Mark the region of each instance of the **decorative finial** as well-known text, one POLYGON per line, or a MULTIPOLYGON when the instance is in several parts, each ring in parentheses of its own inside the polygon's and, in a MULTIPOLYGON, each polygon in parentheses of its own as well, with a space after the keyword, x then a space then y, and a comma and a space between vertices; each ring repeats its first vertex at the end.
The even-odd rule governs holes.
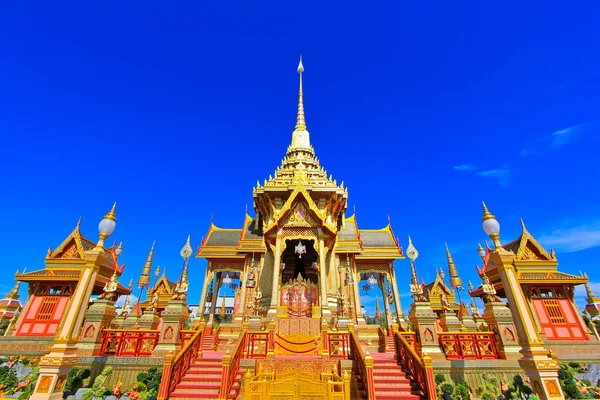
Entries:
POLYGON ((450 278, 450 284, 453 289, 461 290, 463 287, 461 278, 460 278, 456 267, 454 263, 450 251, 446 242, 446 252, 448 265, 448 269, 450 278))
POLYGON ((477 248, 478 254, 482 259, 482 261, 485 257, 486 252, 484 248, 482 247, 480 243, 478 243, 478 250, 477 248))
POLYGON ((122 252, 123 250, 123 242, 120 242, 117 248, 116 253, 118 257, 122 252))
POLYGON ((300 61, 297 70, 300 75, 299 91, 298 108, 297 113, 296 130, 306 130, 306 124, 304 111, 303 98, 303 76, 304 68, 302 62, 302 57, 300 57, 300 61))
POLYGON ((77 223, 76 228, 78 231, 80 228, 81 223, 82 219, 82 216, 80 216, 77 223))
POLYGON ((484 210, 484 214, 482 218, 482 222, 483 221, 490 219, 495 218, 489 211, 484 201, 482 201, 483 209, 484 210))
POLYGON ((503 250, 500 240, 500 225, 496 218, 490 213, 485 203, 482 201, 484 212, 482 219, 482 225, 483 229, 486 233, 493 241, 496 251, 503 250))
POLYGON ((99 240, 96 245, 96 250, 103 250, 104 243, 106 239, 114 230, 116 226, 116 216, 115 212, 116 206, 116 201, 110 211, 106 214, 100 222, 98 227, 99 235, 99 240))
POLYGON ((117 201, 116 203, 115 201, 110 211, 106 214, 104 218, 109 219, 116 222, 116 215, 115 213, 117 201))
MULTIPOLYGON (((7 299, 16 300, 20 297, 19 292, 21 282, 17 280, 13 288, 6 296, 7 299)), ((18 274, 18 269, 16 274, 17 276, 18 274)))
POLYGON ((138 287, 141 288, 148 287, 148 286, 150 282, 150 276, 153 257, 153 255, 155 244, 155 240, 149 253, 141 274, 138 280, 138 287))
POLYGON ((190 236, 189 234, 186 243, 180 252, 181 257, 185 259, 183 260, 187 260, 190 256, 191 255, 193 250, 190 243, 190 236))
POLYGON ((418 257, 418 252, 416 248, 414 246, 411 240, 411 238, 412 237, 408 236, 408 245, 406 251, 407 256, 413 261, 417 259, 418 257))

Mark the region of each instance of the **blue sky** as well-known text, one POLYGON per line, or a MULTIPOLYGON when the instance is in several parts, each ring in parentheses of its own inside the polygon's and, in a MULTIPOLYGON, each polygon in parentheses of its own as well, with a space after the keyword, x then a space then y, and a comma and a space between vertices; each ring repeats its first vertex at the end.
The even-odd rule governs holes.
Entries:
MULTIPOLYGON (((155 265, 165 266, 174 281, 181 266, 179 251, 190 233, 195 249, 208 228, 212 215, 220 227, 240 227, 254 184, 271 175, 282 159, 294 128, 298 79, 295 66, 302 53, 305 67, 305 104, 307 123, 317 155, 329 173, 349 187, 349 210, 355 206, 360 228, 382 228, 390 215, 394 231, 405 247, 409 234, 419 250, 418 273, 430 282, 437 268, 446 266, 444 244, 447 240, 462 278, 476 282, 477 243, 483 241, 481 200, 485 200, 502 225, 502 241, 513 240, 520 232, 520 216, 542 244, 556 249, 561 269, 567 272, 587 271, 600 293, 600 277, 596 261, 600 255, 600 210, 598 178, 600 63, 597 2, 559 3, 508 2, 502 4, 455 2, 375 5, 313 2, 271 4, 184 2, 131 1, 126 3, 52 2, 3 4, 0 19, 1 76, 0 117, 2 183, 0 189, 4 228, 0 232, 3 253, 0 290, 9 290, 15 269, 42 269, 48 246, 57 247, 83 216, 82 230, 91 240, 97 237, 96 225, 114 201, 118 201, 116 236, 125 243, 121 260, 127 264, 123 282, 139 275, 152 241, 156 240, 155 265)), ((198 302, 205 263, 193 258, 190 302, 198 302)), ((409 268, 407 260, 396 263, 400 292, 408 293, 409 268)))

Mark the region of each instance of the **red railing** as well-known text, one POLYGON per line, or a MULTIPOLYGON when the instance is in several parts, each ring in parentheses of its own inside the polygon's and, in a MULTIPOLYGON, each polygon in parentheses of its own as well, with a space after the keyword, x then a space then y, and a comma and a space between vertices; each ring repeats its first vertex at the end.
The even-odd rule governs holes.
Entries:
POLYGON ((270 333, 266 332, 247 332, 247 341, 246 352, 248 358, 266 358, 267 356, 270 340, 270 333))
POLYGON ((165 356, 165 361, 163 369, 163 373, 158 395, 158 400, 164 400, 168 398, 170 394, 175 388, 190 367, 194 359, 201 357, 202 351, 202 338, 204 330, 204 324, 201 324, 200 327, 179 351, 176 356, 170 353, 165 356))
POLYGON ((112 329, 104 329, 103 332, 100 356, 147 357, 151 355, 158 342, 159 334, 159 330, 134 330, 112 329))
POLYGON ((340 358, 347 359, 350 351, 349 334, 347 333, 328 333, 327 338, 327 347, 329 354, 331 358, 340 358))
POLYGON ((196 332, 196 330, 181 330, 180 333, 180 337, 181 345, 182 349, 184 347, 186 342, 192 338, 196 332))
POLYGON ((405 340, 409 346, 410 346, 414 349, 417 354, 419 353, 418 348, 417 336, 415 332, 398 332, 405 340))
POLYGON ((356 372, 360 377, 360 379, 356 381, 362 382, 365 387, 364 388, 367 394, 367 400, 375 400, 374 384, 373 377, 373 358, 370 356, 365 354, 359 342, 359 340, 355 332, 351 331, 349 335, 350 337, 350 353, 352 358, 355 362, 356 372))
POLYGON ((421 359, 414 349, 399 332, 395 332, 394 337, 396 354, 396 358, 405 371, 410 377, 413 383, 422 394, 422 398, 429 400, 436 400, 437 397, 432 367, 432 361, 430 357, 425 355, 421 359))
POLYGON ((247 331, 243 329, 237 344, 233 351, 233 355, 230 355, 229 351, 224 355, 222 363, 222 374, 219 399, 225 399, 229 398, 229 394, 233 385, 236 376, 238 372, 239 367, 246 345, 246 339, 247 331))
POLYGON ((479 332, 467 333, 443 332, 439 334, 439 342, 441 348, 445 354, 447 359, 451 360, 462 359, 497 359, 499 358, 495 343, 495 336, 493 332, 479 332))

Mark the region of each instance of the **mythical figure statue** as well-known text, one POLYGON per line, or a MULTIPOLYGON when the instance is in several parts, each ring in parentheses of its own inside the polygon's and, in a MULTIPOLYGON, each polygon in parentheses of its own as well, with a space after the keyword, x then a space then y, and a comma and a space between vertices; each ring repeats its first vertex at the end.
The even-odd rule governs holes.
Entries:
POLYGON ((147 308, 149 310, 155 310, 157 306, 158 302, 159 296, 157 291, 154 291, 152 298, 152 299, 148 305, 147 308))
POLYGON ((116 291, 118 288, 118 277, 116 271, 115 271, 111 277, 109 282, 106 283, 104 287, 103 292, 99 297, 101 299, 114 300, 116 296, 116 291))
POLYGON ((451 312, 452 310, 450 304, 447 299, 447 297, 445 293, 441 293, 440 296, 440 301, 442 309, 445 312, 451 312))

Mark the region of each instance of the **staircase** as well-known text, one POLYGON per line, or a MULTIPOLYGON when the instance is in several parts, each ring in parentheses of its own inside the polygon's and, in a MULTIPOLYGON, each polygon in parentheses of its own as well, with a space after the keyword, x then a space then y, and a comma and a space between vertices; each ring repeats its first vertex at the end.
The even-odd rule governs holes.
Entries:
POLYGON ((392 351, 385 353, 374 353, 372 356, 374 361, 373 374, 375 397, 379 400, 385 399, 404 400, 419 400, 420 396, 413 393, 411 383, 394 358, 394 353, 392 351))
POLYGON ((392 352, 393 353, 395 348, 394 337, 393 335, 388 335, 385 337, 386 341, 386 349, 390 349, 388 351, 392 352))
POLYGON ((202 338, 202 351, 207 350, 211 351, 215 349, 213 347, 212 344, 213 336, 212 334, 208 335, 209 334, 204 334, 202 338))
MULTIPOLYGON (((170 394, 170 398, 175 398, 179 400, 203 400, 218 399, 221 381, 223 352, 206 351, 203 358, 195 359, 186 373, 182 378, 180 383, 176 385, 174 391, 170 394)), ((243 371, 239 370, 227 399, 235 399, 240 388, 243 371)))

